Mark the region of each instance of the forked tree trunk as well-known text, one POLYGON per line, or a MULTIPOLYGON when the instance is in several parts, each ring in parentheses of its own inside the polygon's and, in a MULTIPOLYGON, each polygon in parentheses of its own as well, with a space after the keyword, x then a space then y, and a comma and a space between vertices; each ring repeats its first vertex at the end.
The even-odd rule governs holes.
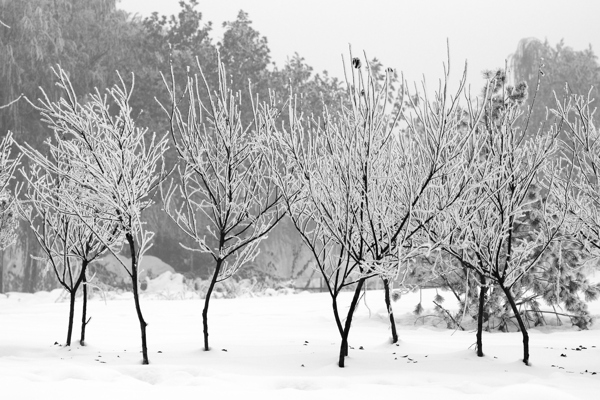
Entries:
POLYGON ((486 296, 488 287, 487 288, 486 283, 485 276, 480 274, 480 278, 481 284, 479 296, 478 319, 477 332, 476 336, 477 340, 477 353, 478 357, 484 357, 482 341, 483 321, 484 317, 485 297, 486 296))
POLYGON ((358 282, 354 294, 347 316, 344 328, 342 335, 342 341, 340 349, 339 361, 338 364, 340 368, 345 368, 345 358, 348 353, 348 341, 349 333, 351 326, 353 315, 357 305, 360 296, 360 292, 365 282, 366 278, 361 278, 358 282))
POLYGON ((138 280, 138 262, 135 247, 134 239, 131 233, 127 233, 126 238, 129 244, 131 255, 131 274, 135 306, 140 326, 142 343, 142 355, 143 357, 142 364, 146 365, 149 364, 147 348, 146 331, 147 324, 144 319, 142 313, 139 299, 138 280))
POLYGON ((83 294, 82 319, 81 326, 80 345, 85 347, 85 337, 86 327, 89 322, 89 319, 87 319, 87 300, 88 300, 86 271, 87 267, 87 261, 83 261, 81 274, 82 278, 82 290, 83 294))
POLYGON ((395 321, 392 308, 390 297, 390 289, 389 280, 386 278, 382 278, 384 286, 386 308, 389 316, 392 335, 392 343, 398 343, 398 338, 395 321))
POLYGON ((529 337, 525 326, 511 292, 509 288, 505 288, 503 284, 499 284, 505 294, 517 321, 523 337, 523 361, 525 365, 529 365, 529 337))
POLYGON ((202 314, 203 322, 204 348, 205 352, 210 350, 208 339, 208 312, 211 295, 215 286, 222 264, 223 260, 219 259, 216 262, 215 270, 208 289, 205 298, 204 306, 202 314))

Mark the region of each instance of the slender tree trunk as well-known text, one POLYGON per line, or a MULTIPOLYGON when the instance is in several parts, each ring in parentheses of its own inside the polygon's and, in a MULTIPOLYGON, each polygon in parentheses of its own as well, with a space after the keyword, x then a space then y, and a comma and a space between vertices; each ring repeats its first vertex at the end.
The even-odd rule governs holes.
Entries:
MULTIPOLYGON (((339 333, 341 338, 343 339, 344 331, 344 330, 339 313, 338 305, 337 300, 337 292, 332 298, 332 305, 334 316, 339 333)), ((348 347, 347 344, 344 352, 346 357, 348 354, 348 347)))
POLYGON ((89 322, 89 319, 87 319, 87 299, 88 301, 86 272, 87 266, 87 261, 83 261, 81 275, 83 296, 82 319, 81 327, 80 344, 81 346, 85 346, 85 337, 86 327, 89 322))
POLYGON ((354 294, 348 313, 345 324, 344 329, 342 336, 342 341, 340 349, 339 362, 338 364, 340 368, 345 368, 345 358, 348 353, 348 341, 349 333, 353 316, 355 310, 360 296, 360 292, 365 282, 366 278, 361 278, 358 282, 354 294))
POLYGON ((523 339, 523 361, 525 365, 529 365, 529 337, 525 326, 513 297, 509 288, 505 288, 503 284, 499 284, 505 294, 517 321, 522 333, 523 339))
POLYGON ((389 280, 386 278, 382 278, 384 286, 385 299, 386 309, 387 309, 390 321, 390 325, 392 334, 392 343, 398 343, 398 338, 395 321, 392 308, 390 297, 390 291, 389 280))
MULTIPOLYGON (((81 273, 80 275, 72 286, 68 289, 70 297, 69 316, 67 337, 66 346, 70 346, 71 344, 73 327, 74 319, 74 312, 76 299, 76 295, 79 287, 81 283, 82 278, 81 273)), ((68 268, 70 269, 70 265, 68 268)))
POLYGON ((72 331, 73 330, 74 314, 75 301, 76 293, 76 289, 71 289, 69 293, 70 295, 69 315, 68 326, 66 343, 66 347, 71 345, 72 331))
POLYGON ((337 299, 337 293, 332 299, 332 305, 334 316, 339 333, 340 333, 341 336, 343 332, 343 326, 340 319, 338 306, 337 299))
POLYGON ((146 331, 147 324, 144 319, 142 313, 139 299, 138 280, 138 262, 135 247, 134 239, 131 233, 127 233, 126 238, 129 244, 131 255, 131 273, 133 288, 134 300, 137 314, 140 325, 142 344, 142 355, 143 357, 142 364, 146 365, 149 364, 147 348, 146 331))
POLYGON ((476 336, 477 340, 477 353, 478 357, 484 357, 482 341, 483 322, 485 302, 485 298, 487 291, 486 281, 484 275, 480 274, 480 278, 481 284, 479 296, 478 319, 477 332, 476 336))
POLYGON ((204 351, 210 351, 208 340, 208 312, 209 304, 212 292, 216 283, 222 264, 222 259, 217 259, 215 270, 205 297, 204 307, 202 312, 203 324, 204 346, 204 351))

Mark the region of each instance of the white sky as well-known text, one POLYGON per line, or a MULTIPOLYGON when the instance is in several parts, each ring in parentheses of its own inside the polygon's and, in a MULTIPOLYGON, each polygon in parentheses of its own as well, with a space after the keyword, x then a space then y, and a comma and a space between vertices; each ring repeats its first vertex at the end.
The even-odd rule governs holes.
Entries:
MULTIPOLYGON (((421 80, 424 73, 431 87, 443 76, 442 64, 446 59, 446 39, 449 39, 453 77, 457 80, 466 59, 469 64, 469 79, 475 93, 479 91, 481 71, 504 66, 505 59, 516 49, 519 40, 526 37, 547 38, 553 46, 563 37, 566 44, 578 50, 586 49, 590 43, 597 55, 600 50, 600 31, 597 26, 600 13, 600 1, 592 0, 414 0, 304 0, 300 1, 270 0, 200 0, 198 9, 203 13, 203 21, 213 21, 213 38, 220 39, 222 21, 234 21, 240 8, 248 12, 254 28, 268 39, 273 61, 282 67, 287 57, 297 51, 318 72, 324 70, 335 76, 342 77, 341 55, 348 55, 348 45, 351 44, 354 56, 366 51, 368 58, 378 57, 385 65, 403 72, 409 82, 421 80)), ((178 0, 121 0, 120 7, 133 13, 148 15, 153 11, 170 15, 179 12, 178 0)))

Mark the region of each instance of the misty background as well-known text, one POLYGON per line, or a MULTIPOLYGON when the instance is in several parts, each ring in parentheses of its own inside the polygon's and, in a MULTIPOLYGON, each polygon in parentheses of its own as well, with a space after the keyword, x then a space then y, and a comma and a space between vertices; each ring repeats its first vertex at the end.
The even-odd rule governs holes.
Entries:
MULTIPOLYGON (((87 92, 112 86, 119 79, 114 71, 119 70, 129 83, 135 72, 135 91, 131 101, 138 125, 162 134, 167 131, 167 120, 158 102, 167 103, 168 97, 160 72, 168 73, 171 63, 177 77, 182 78, 197 56, 210 84, 216 85, 216 49, 220 53, 231 79, 230 88, 247 94, 249 81, 253 93, 267 99, 270 90, 279 93, 281 102, 290 89, 303 95, 302 106, 307 114, 321 112, 322 104, 335 105, 344 92, 342 55, 347 55, 349 43, 355 56, 366 56, 381 73, 388 67, 396 71, 396 89, 402 87, 401 72, 409 85, 425 76, 431 91, 442 76, 449 40, 453 82, 457 84, 466 59, 469 66, 468 80, 473 97, 478 94, 483 84, 482 71, 508 66, 508 73, 515 81, 524 80, 534 87, 541 68, 543 76, 533 119, 538 124, 544 120, 546 107, 553 107, 554 92, 563 93, 567 81, 570 93, 586 94, 599 80, 599 67, 594 50, 599 42, 594 20, 600 7, 592 1, 530 1, 451 1, 412 2, 406 1, 338 2, 214 1, 56 0, 0 1, 0 37, 1 53, 0 105, 8 104, 22 94, 33 101, 41 95, 40 86, 52 98, 57 96, 51 67, 60 64, 70 75, 76 92, 84 99, 87 92)), ((261 281, 291 281, 298 288, 320 288, 320 275, 312 269, 311 256, 290 223, 284 219, 261 245, 261 253, 254 262, 241 270, 239 278, 251 277, 261 281)), ((23 222, 17 242, 2 253, 0 291, 33 291, 55 287, 54 276, 35 256, 40 254, 36 240, 23 222)), ((188 277, 207 279, 211 262, 208 256, 184 250, 179 243, 189 244, 158 203, 144 215, 150 230, 156 231, 153 246, 147 254, 188 277)), ((44 142, 51 133, 40 120, 38 112, 25 101, 0 110, 1 136, 12 130, 16 141, 29 144, 43 152, 44 142)), ((172 151, 167 156, 168 165, 176 164, 176 156, 172 151)), ((115 271, 98 269, 98 273, 119 275, 115 271)), ((118 276, 107 276, 111 281, 117 284, 118 276)), ((248 101, 243 113, 251 113, 248 101)))

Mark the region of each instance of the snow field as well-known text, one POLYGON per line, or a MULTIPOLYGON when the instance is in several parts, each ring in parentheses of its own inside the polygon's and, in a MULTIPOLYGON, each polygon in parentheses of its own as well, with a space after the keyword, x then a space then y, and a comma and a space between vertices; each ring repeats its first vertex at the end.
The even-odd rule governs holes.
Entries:
MULTIPOLYGON (((75 340, 71 348, 60 346, 65 341, 68 303, 55 301, 61 294, 59 290, 48 293, 0 295, 0 386, 9 399, 58 398, 83 392, 86 399, 129 398, 177 398, 181 396, 201 396, 205 398, 310 399, 359 399, 379 395, 405 397, 456 399, 472 398, 501 399, 569 399, 592 398, 600 389, 600 332, 597 327, 587 332, 568 327, 550 327, 530 330, 531 366, 522 365, 521 333, 484 333, 484 358, 477 358, 473 349, 475 333, 449 330, 415 323, 410 313, 418 301, 418 292, 406 295, 393 305, 398 323, 400 342, 396 346, 389 342, 390 334, 381 291, 368 291, 357 311, 350 335, 350 353, 344 370, 337 367, 340 339, 332 316, 330 295, 324 293, 232 299, 212 299, 209 317, 211 352, 202 351, 201 301, 197 300, 153 300, 151 294, 142 299, 142 308, 148 325, 149 366, 141 365, 139 327, 130 294, 113 294, 107 302, 96 298, 89 303, 89 314, 92 318, 87 331, 87 346, 81 348, 75 340)), ((427 310, 434 292, 423 293, 423 304, 427 310)), ((600 301, 589 304, 594 315, 600 314, 600 301)), ((341 293, 344 311, 352 293, 341 293)), ((78 337, 80 315, 76 315, 74 338, 78 337)))

